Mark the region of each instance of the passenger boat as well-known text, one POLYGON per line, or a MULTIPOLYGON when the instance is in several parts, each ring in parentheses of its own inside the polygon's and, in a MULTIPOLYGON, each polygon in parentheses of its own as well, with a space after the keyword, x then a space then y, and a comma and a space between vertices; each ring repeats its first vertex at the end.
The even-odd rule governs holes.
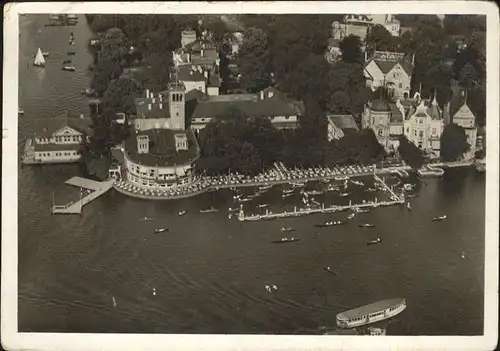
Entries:
POLYGON ((447 219, 447 216, 445 215, 441 215, 443 216, 435 217, 431 220, 436 221, 441 221, 447 219))
POLYGON ((295 229, 291 227, 281 227, 280 230, 282 232, 290 232, 295 231, 295 229))
POLYGON ((380 238, 378 238, 373 240, 372 240, 368 242, 367 241, 367 245, 373 245, 378 244, 382 242, 380 238))
POLYGON ((357 225, 360 227, 367 228, 374 228, 375 226, 375 225, 370 223, 366 223, 365 224, 361 224, 357 225))
POLYGON ((36 55, 34 60, 33 65, 39 67, 45 67, 45 61, 44 57, 40 48, 39 47, 36 55))
POLYGON ((393 317, 397 315, 406 309, 406 300, 403 298, 396 298, 394 299, 386 300, 363 306, 337 314, 336 320, 339 327, 344 328, 353 328, 362 326, 373 323, 393 317))
POLYGON ((215 207, 211 207, 206 209, 202 209, 201 208, 200 213, 209 213, 218 212, 218 209, 214 208, 215 207))
POLYGON ((169 231, 169 229, 167 228, 158 228, 160 229, 155 229, 154 233, 157 234, 169 231))
POLYGON ((344 197, 346 197, 350 195, 352 193, 340 193, 339 196, 344 197))
POLYGON ((444 170, 441 168, 436 168, 429 166, 425 167, 424 167, 418 170, 417 173, 420 177, 439 177, 443 175, 444 174, 444 170))
POLYGON ((64 66, 63 65, 62 70, 69 71, 75 71, 75 67, 73 66, 64 66))
POLYGON ((296 238, 292 237, 293 238, 282 238, 279 240, 272 241, 272 243, 287 243, 300 241, 300 238, 296 238))
POLYGON ((327 221, 327 222, 320 224, 316 224, 315 227, 320 227, 318 228, 327 227, 342 225, 346 224, 348 222, 342 221, 327 221))
POLYGON ((184 216, 187 212, 187 210, 182 210, 178 212, 179 217, 180 216, 184 216))

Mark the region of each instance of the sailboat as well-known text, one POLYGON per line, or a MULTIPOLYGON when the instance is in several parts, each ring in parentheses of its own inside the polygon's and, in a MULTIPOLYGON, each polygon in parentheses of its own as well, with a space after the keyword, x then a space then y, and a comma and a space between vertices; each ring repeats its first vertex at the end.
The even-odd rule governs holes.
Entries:
POLYGON ((38 48, 37 55, 36 53, 35 59, 33 63, 34 66, 43 67, 45 67, 45 60, 42 52, 40 48, 38 48))

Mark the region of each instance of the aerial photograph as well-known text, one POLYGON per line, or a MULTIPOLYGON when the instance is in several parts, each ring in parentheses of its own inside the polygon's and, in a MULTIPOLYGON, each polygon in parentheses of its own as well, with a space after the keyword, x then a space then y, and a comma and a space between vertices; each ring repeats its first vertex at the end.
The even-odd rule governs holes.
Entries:
POLYGON ((421 336, 475 336, 484 334, 485 304, 486 83, 486 15, 377 14, 44 14, 19 14, 18 152, 18 332, 74 333, 227 334, 421 336))

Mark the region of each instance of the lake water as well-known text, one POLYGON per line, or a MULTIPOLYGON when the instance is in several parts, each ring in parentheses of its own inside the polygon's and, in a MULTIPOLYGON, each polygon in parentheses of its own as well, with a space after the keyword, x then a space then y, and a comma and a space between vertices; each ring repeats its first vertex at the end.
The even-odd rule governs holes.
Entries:
MULTIPOLYGON (((326 328, 335 327, 336 314, 345 310, 380 300, 396 297, 406 297, 408 308, 388 325, 389 335, 476 335, 483 334, 485 177, 471 169, 449 170, 442 179, 432 179, 417 185, 418 197, 412 199, 412 212, 401 206, 381 208, 359 216, 346 226, 324 229, 314 228, 314 224, 330 219, 344 219, 347 214, 323 215, 255 223, 244 223, 228 218, 226 209, 234 206, 231 193, 224 191, 183 200, 160 202, 137 200, 112 191, 85 207, 81 216, 50 215, 53 190, 58 204, 79 192, 63 186, 64 181, 80 173, 75 165, 49 165, 19 168, 19 332, 207 333, 318 334, 326 328), (301 237, 301 242, 282 245, 269 243, 284 236, 279 230, 280 226, 293 226, 298 231, 284 235, 301 237), (200 214, 198 210, 212 203, 221 210, 217 213, 200 214), (378 236, 384 241, 379 245, 366 247, 366 242, 378 236), (154 236, 153 229, 169 226, 169 233, 154 236), (449 220, 432 223, 432 217, 447 213, 449 220), (277 284, 278 291, 269 295, 264 284, 277 284), (376 223, 376 229, 358 228, 357 223, 376 223), (327 274, 323 269, 328 264, 338 275, 327 274), (176 216, 180 209, 189 210, 185 217, 176 216), (156 218, 150 222, 139 221, 144 216, 156 218)), ((20 49, 20 106, 26 113, 19 118, 19 147, 32 132, 35 118, 47 118, 67 110, 87 114, 87 99, 79 92, 89 86, 90 78, 86 68, 92 60, 86 45, 91 33, 82 15, 76 27, 44 27, 49 16, 21 16, 20 49), (38 47, 51 53, 45 69, 34 68, 31 63, 38 47), (63 72, 60 67, 69 49, 78 52, 72 59, 77 72, 63 72), (70 31, 75 34, 77 44, 69 48, 68 39, 70 31)), ((254 204, 269 202, 273 211, 298 205, 299 195, 282 201, 279 190, 273 189, 254 204)), ((353 201, 385 196, 380 193, 370 194, 358 192, 353 185, 353 201)), ((324 200, 329 203, 344 203, 348 200, 332 196, 324 200)))

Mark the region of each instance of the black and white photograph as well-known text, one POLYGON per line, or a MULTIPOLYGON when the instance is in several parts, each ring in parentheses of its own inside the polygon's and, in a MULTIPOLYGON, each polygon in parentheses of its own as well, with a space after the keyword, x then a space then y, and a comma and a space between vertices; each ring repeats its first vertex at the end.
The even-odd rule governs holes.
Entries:
POLYGON ((10 3, 4 7, 4 78, 2 170, 2 344, 5 349, 63 350, 242 350, 432 349, 495 350, 498 333, 498 230, 499 28, 498 9, 493 3, 468 1, 348 2, 167 3, 10 3))

